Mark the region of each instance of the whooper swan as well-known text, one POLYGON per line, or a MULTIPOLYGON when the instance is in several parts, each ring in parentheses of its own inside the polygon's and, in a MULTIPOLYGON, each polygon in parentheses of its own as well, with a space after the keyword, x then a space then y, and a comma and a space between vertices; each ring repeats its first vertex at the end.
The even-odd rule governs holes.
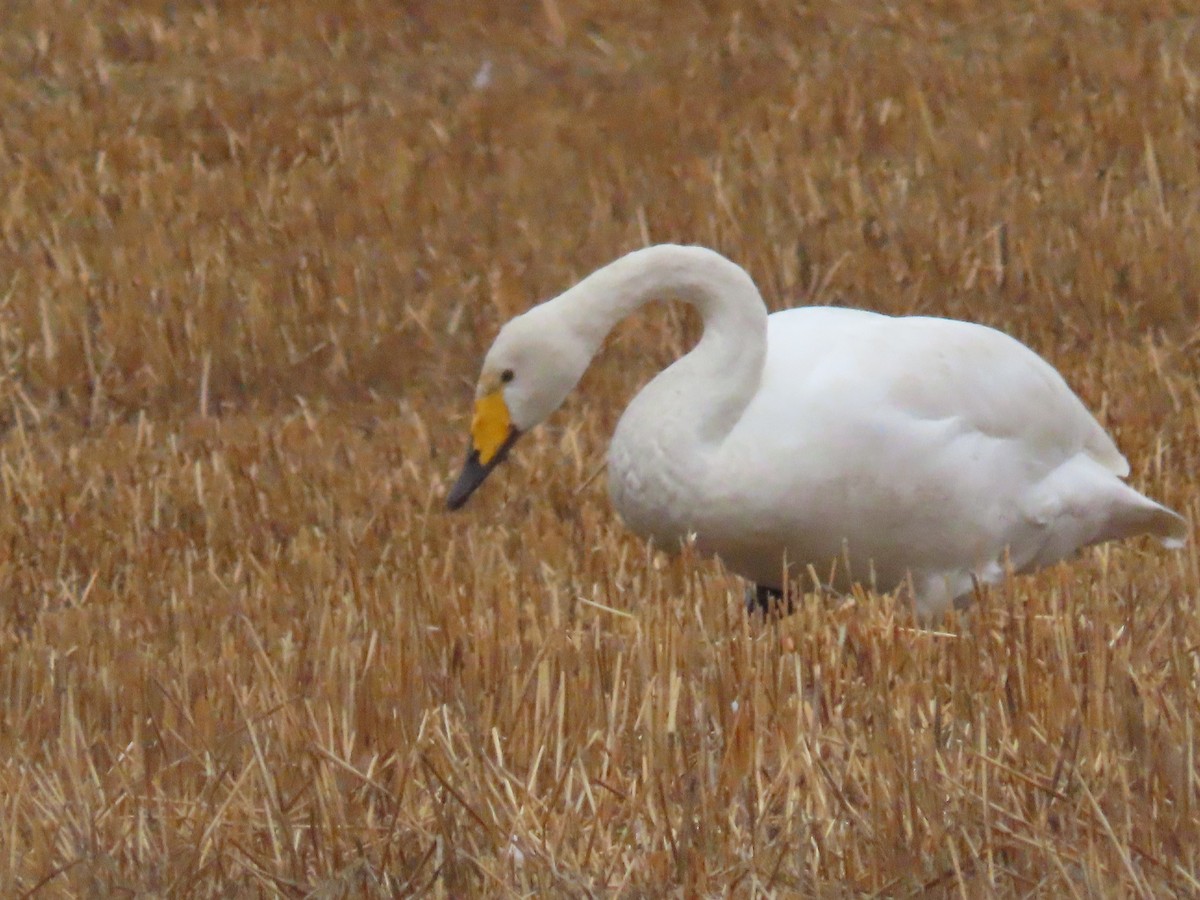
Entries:
POLYGON ((704 320, 698 345, 658 375, 633 399, 620 420, 607 454, 611 501, 631 530, 670 550, 692 534, 698 547, 757 585, 757 601, 765 607, 784 583, 785 574, 840 572, 836 583, 869 582, 884 590, 910 583, 918 614, 936 615, 983 583, 1001 580, 1009 564, 1017 573, 1052 564, 1091 544, 1143 534, 1155 535, 1166 547, 1181 547, 1188 531, 1185 519, 1125 484, 1128 464, 1113 442, 1054 368, 1017 340, 983 325, 932 317, 896 317, 840 307, 794 308, 769 315, 752 279, 740 266, 705 248, 662 245, 634 251, 504 325, 487 354, 478 384, 468 457, 447 504, 457 510, 507 454, 519 436, 552 414, 576 384, 614 325, 651 299, 675 297, 694 305, 704 320))

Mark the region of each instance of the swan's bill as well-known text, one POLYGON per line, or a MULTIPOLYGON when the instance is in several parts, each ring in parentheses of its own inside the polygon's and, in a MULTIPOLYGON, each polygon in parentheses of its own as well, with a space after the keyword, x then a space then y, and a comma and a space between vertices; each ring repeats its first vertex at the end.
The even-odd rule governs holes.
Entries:
POLYGON ((522 433, 513 425, 502 391, 495 390, 477 399, 471 429, 471 441, 461 474, 448 495, 447 504, 449 509, 455 510, 461 507, 486 478, 489 473, 506 458, 508 451, 522 433))
POLYGON ((479 462, 484 465, 490 464, 509 438, 513 429, 510 413, 502 390, 496 389, 477 398, 471 427, 472 449, 478 453, 479 462))
POLYGON ((469 450, 461 474, 447 497, 447 505, 450 510, 456 510, 462 507, 473 493, 482 483, 491 471, 505 459, 509 450, 521 433, 518 429, 512 428, 504 442, 487 463, 481 462, 481 454, 472 446, 469 450))

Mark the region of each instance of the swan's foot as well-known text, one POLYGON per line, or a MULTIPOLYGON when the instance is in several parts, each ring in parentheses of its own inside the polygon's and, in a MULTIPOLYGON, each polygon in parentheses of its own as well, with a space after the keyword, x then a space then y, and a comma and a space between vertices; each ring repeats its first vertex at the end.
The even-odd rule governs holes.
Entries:
POLYGON ((760 610, 764 617, 769 616, 774 609, 779 609, 789 615, 795 611, 791 596, 787 597, 786 610, 784 606, 784 595, 782 591, 776 588, 756 584, 747 586, 745 594, 747 611, 750 615, 760 610))

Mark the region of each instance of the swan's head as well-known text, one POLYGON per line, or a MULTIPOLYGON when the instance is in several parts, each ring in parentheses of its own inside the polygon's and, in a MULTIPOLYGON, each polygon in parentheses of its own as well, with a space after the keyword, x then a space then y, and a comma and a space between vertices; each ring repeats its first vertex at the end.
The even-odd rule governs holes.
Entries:
POLYGON ((541 422, 557 409, 581 377, 594 351, 584 339, 565 326, 557 309, 547 304, 536 307, 507 323, 501 330, 485 358, 477 386, 470 444, 462 472, 446 500, 450 509, 459 509, 497 465, 502 462, 519 436, 541 422))

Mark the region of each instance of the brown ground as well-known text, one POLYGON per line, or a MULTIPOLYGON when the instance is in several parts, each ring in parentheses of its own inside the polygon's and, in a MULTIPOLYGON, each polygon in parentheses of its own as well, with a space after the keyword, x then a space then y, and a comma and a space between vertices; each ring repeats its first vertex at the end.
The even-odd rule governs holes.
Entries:
POLYGON ((733 3, 481 2, 216 2, 13 0, 0 10, 0 595, 0 895, 479 895, 1158 896, 1200 893, 1200 555, 1132 541, 989 593, 971 615, 923 633, 887 598, 863 595, 841 606, 814 598, 778 627, 746 621, 739 582, 710 561, 658 558, 618 524, 596 472, 621 405, 697 331, 678 309, 659 309, 622 328, 564 411, 528 439, 463 514, 442 512, 445 489, 461 458, 475 368, 499 322, 629 248, 667 239, 710 244, 748 267, 773 307, 826 302, 964 316, 1005 327, 1056 363, 1131 456, 1134 484, 1198 519, 1200 444, 1200 21, 1186 2, 733 3))

